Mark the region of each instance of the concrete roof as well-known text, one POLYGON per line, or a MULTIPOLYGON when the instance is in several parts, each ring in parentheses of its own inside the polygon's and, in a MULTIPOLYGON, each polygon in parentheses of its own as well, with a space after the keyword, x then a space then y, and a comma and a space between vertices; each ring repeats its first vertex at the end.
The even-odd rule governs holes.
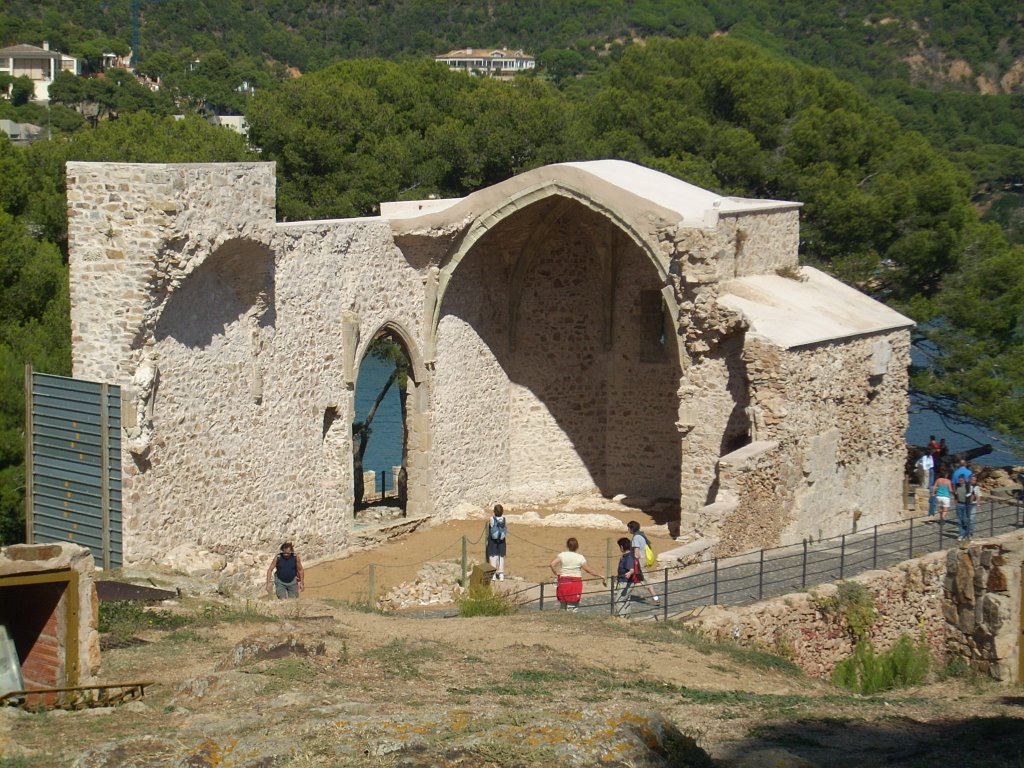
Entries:
POLYGON ((800 272, 808 279, 801 281, 773 274, 757 275, 738 278, 723 283, 719 301, 724 306, 742 314, 749 325, 748 333, 765 338, 783 348, 791 348, 867 334, 879 333, 914 326, 913 321, 870 297, 814 268, 802 267, 800 272))
POLYGON ((457 49, 435 56, 435 60, 443 59, 468 58, 509 58, 533 60, 534 56, 524 53, 523 49, 511 50, 504 48, 465 48, 463 49, 457 49))
POLYGON ((618 159, 548 165, 526 172, 462 198, 381 204, 381 216, 391 221, 396 234, 446 226, 450 223, 475 219, 523 193, 549 185, 571 188, 613 210, 642 229, 664 225, 678 225, 714 229, 721 214, 797 209, 802 204, 790 201, 758 200, 721 196, 663 173, 618 159))
POLYGON ((696 186, 664 173, 629 162, 618 160, 602 160, 573 163, 564 163, 550 168, 567 167, 578 168, 619 188, 676 212, 686 221, 704 221, 708 212, 729 213, 800 207, 800 203, 767 199, 763 200, 723 196, 696 186))
POLYGON ((26 44, 19 44, 10 47, 0 48, 0 58, 61 58, 62 54, 60 52, 26 44))

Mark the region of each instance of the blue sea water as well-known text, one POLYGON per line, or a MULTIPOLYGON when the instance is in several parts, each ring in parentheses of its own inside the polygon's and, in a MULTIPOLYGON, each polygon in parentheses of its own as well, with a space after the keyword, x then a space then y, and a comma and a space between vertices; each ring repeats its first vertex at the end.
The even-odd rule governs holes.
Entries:
MULTIPOLYGON (((924 401, 912 394, 908 429, 905 438, 908 443, 921 446, 927 443, 931 435, 946 439, 952 453, 987 444, 993 445, 992 453, 975 459, 974 463, 993 466, 1024 465, 1024 458, 1019 449, 1002 439, 994 431, 960 417, 941 414, 929 409, 924 401)), ((374 418, 370 440, 364 459, 364 468, 379 473, 386 470, 390 488, 392 467, 400 465, 402 450, 402 426, 398 387, 392 386, 374 418)), ((364 419, 375 398, 393 369, 389 365, 368 356, 362 363, 356 389, 356 419, 364 419)))
MULTIPOLYGON (((376 471, 379 483, 380 471, 386 471, 388 488, 392 487, 392 467, 400 465, 402 453, 402 418, 398 388, 393 384, 373 419, 371 433, 364 458, 364 471, 376 471)), ((374 401, 393 369, 392 365, 367 356, 361 364, 355 392, 357 422, 365 419, 374 401)))
POLYGON ((925 446, 933 434, 938 439, 945 438, 951 454, 970 449, 981 445, 990 444, 993 450, 989 454, 973 459, 971 463, 987 466, 999 466, 1024 465, 1024 458, 1019 449, 1000 437, 998 433, 981 425, 954 415, 950 416, 937 413, 927 408, 912 395, 908 430, 906 434, 906 442, 916 446, 925 446))

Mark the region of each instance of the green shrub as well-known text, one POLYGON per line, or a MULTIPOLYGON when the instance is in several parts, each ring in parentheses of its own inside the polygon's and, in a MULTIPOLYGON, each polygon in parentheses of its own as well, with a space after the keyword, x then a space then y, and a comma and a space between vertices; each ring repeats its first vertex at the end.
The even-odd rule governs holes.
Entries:
POLYGON ((853 638, 858 641, 866 637, 876 618, 876 613, 873 594, 865 585, 859 582, 843 581, 838 584, 838 590, 835 596, 818 600, 818 607, 824 616, 838 615, 843 618, 853 638))
POLYGON ((244 605, 231 603, 205 603, 196 612, 190 623, 196 626, 210 626, 222 623, 244 623, 277 622, 281 619, 270 612, 269 609, 252 600, 246 600, 244 605))
POLYGON ((511 614, 517 611, 518 606, 512 598, 505 594, 493 591, 489 585, 471 587, 458 601, 459 615, 463 617, 484 616, 498 616, 511 614))
POLYGON ((839 686, 865 694, 869 694, 922 683, 926 679, 931 663, 930 653, 924 642, 916 643, 907 635, 902 635, 888 652, 877 653, 869 640, 863 640, 857 643, 851 656, 837 664, 832 675, 833 682, 839 686))
POLYGON ((131 601, 101 601, 99 609, 99 632, 130 635, 149 629, 171 630, 189 623, 187 618, 165 610, 149 609, 142 603, 131 601))

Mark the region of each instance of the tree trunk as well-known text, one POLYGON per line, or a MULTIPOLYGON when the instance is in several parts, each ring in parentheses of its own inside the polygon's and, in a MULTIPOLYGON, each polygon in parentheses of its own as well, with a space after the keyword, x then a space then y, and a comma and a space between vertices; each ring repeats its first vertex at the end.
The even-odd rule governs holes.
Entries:
POLYGON ((371 423, 390 388, 398 376, 399 372, 397 367, 391 374, 376 398, 364 421, 353 432, 354 444, 353 468, 354 474, 354 507, 357 509, 362 506, 365 490, 363 482, 363 460, 369 439, 371 423))

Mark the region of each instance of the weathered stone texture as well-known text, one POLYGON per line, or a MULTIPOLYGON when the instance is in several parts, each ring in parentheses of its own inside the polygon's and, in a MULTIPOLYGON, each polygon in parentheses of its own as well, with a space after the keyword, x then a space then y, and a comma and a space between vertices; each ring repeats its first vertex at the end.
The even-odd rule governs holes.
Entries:
MULTIPOLYGON (((359 365, 375 335, 386 331, 405 345, 413 366, 406 405, 408 512, 443 514, 463 502, 530 501, 583 492, 680 502, 680 532, 720 534, 724 551, 846 531, 859 511, 862 526, 897 516, 905 411, 907 333, 894 331, 786 350, 748 332, 746 319, 720 302, 721 281, 796 266, 799 220, 795 204, 729 200, 727 207, 679 213, 691 197, 712 207, 712 194, 687 187, 679 200, 649 201, 612 183, 624 169, 557 166, 529 173, 409 220, 380 218, 276 224, 273 164, 149 165, 71 163, 68 168, 74 375, 122 385, 125 394, 124 551, 127 562, 161 558, 170 548, 189 543, 244 559, 296 538, 308 560, 350 544, 353 501, 352 424, 359 365), (736 464, 734 452, 753 441, 773 444, 736 464)), ((643 176, 656 192, 664 181, 643 176)))
POLYGON ((758 339, 748 339, 744 351, 751 392, 750 416, 757 439, 779 443, 771 456, 759 456, 761 470, 744 473, 734 492, 742 502, 734 515, 721 527, 722 553, 796 542, 807 536, 826 538, 898 519, 901 514, 902 475, 892 469, 903 465, 907 414, 905 400, 910 340, 905 332, 895 332, 846 342, 785 351, 758 339), (883 374, 874 374, 875 349, 880 343, 892 349, 883 374), (767 515, 783 524, 766 528, 762 520, 767 515))
MULTIPOLYGON (((959 658, 977 671, 1006 682, 1019 680, 1019 646, 1021 634, 1021 571, 1024 560, 1024 536, 1011 535, 909 560, 884 571, 867 572, 850 579, 865 585, 872 594, 877 617, 868 634, 877 651, 887 650, 903 633, 926 642, 937 661, 959 658), (986 588, 995 571, 1000 591, 986 588), (999 558, 1004 564, 993 564, 999 558)), ((742 644, 770 648, 791 657, 802 669, 816 676, 828 676, 837 663, 851 654, 856 640, 839 612, 822 610, 828 599, 838 591, 836 585, 822 585, 806 593, 794 593, 748 606, 729 608, 715 606, 694 619, 697 626, 714 637, 736 640, 742 644)))
POLYGON ((946 622, 947 653, 952 657, 959 657, 975 670, 1001 681, 1019 681, 1019 645, 1021 638, 1021 575, 1024 562, 1024 536, 1010 536, 991 541, 971 543, 946 553, 945 566, 943 614, 946 622))
MULTIPOLYGON (((731 608, 715 607, 706 611, 696 619, 696 625, 714 637, 735 640, 741 644, 769 648, 788 656, 806 672, 818 677, 828 677, 837 663, 852 654, 855 640, 841 613, 823 609, 825 602, 837 592, 836 585, 823 585, 808 592, 793 593, 749 606, 731 608)), ((864 584, 873 595, 877 618, 870 630, 871 641, 879 652, 888 649, 904 633, 916 639, 923 638, 936 656, 941 659, 945 656, 945 622, 941 609, 945 563, 942 552, 905 562, 884 571, 870 571, 850 579, 864 584)))

